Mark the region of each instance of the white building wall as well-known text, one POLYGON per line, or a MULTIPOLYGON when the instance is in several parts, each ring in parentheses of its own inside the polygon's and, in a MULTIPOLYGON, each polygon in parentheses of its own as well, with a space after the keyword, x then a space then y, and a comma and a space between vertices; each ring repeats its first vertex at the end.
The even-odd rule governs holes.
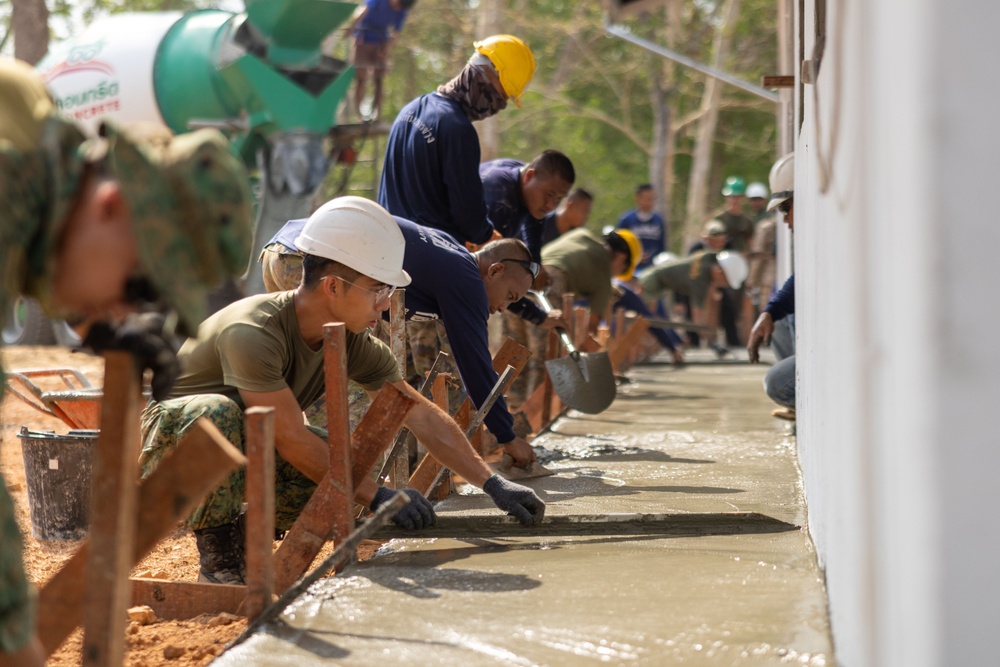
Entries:
MULTIPOLYGON (((995 214, 994 192, 1000 193, 1000 38, 993 34, 1000 23, 1000 3, 977 0, 828 0, 826 52, 815 88, 807 85, 796 155, 796 267, 799 398, 798 439, 808 501, 810 526, 826 573, 838 664, 862 667, 1000 664, 993 626, 1000 622, 1000 535, 996 530, 1000 508, 1000 442, 996 435, 1000 412, 1000 306, 1000 214, 995 214)), ((804 23, 811 33, 813 0, 805 0, 804 23)), ((812 35, 806 34, 805 54, 812 53, 812 35)))

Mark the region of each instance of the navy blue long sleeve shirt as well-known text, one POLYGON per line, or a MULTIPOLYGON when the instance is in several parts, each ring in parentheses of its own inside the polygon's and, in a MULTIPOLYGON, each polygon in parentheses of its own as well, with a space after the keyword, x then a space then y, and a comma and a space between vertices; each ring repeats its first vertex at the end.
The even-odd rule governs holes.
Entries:
POLYGON ((520 170, 525 166, 524 162, 506 158, 502 158, 482 163, 479 168, 479 174, 483 184, 483 191, 489 220, 501 235, 508 238, 520 238, 528 246, 534 261, 539 262, 544 228, 543 221, 535 218, 531 215, 524 200, 520 180, 520 170))
MULTIPOLYGON (((470 397, 475 405, 481 406, 499 378, 493 367, 488 342, 489 300, 476 260, 466 249, 445 233, 396 217, 406 242, 403 266, 413 281, 404 289, 408 320, 440 319, 444 325, 457 367, 470 397)), ((485 423, 501 444, 514 439, 513 420, 501 396, 486 416, 485 423)))
POLYGON ((479 176, 480 152, 478 134, 458 103, 436 93, 429 93, 415 99, 402 109, 392 125, 387 142, 385 158, 377 202, 391 213, 422 225, 447 232, 461 243, 484 243, 492 236, 493 228, 487 217, 482 181, 479 176))
POLYGON ((795 312, 794 283, 794 273, 786 281, 779 291, 770 299, 764 310, 771 314, 773 320, 777 321, 795 312))

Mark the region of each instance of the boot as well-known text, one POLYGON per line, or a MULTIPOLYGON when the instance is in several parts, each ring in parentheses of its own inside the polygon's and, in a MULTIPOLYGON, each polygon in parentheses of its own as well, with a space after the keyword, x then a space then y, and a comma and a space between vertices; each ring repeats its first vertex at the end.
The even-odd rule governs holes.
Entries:
POLYGON ((199 556, 200 571, 198 581, 205 583, 228 584, 245 584, 245 527, 244 514, 235 521, 221 526, 194 530, 199 556))

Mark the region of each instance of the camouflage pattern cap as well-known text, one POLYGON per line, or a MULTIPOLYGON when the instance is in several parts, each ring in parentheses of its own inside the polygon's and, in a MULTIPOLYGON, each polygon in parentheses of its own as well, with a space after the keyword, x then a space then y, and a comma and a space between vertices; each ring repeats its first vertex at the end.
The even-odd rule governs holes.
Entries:
POLYGON ((179 315, 181 332, 193 336, 206 313, 207 290, 217 286, 227 277, 242 275, 247 267, 252 239, 251 199, 246 172, 241 162, 229 152, 227 139, 216 130, 206 129, 175 136, 151 136, 138 127, 124 127, 105 121, 100 130, 108 168, 119 182, 131 215, 143 273, 179 315))

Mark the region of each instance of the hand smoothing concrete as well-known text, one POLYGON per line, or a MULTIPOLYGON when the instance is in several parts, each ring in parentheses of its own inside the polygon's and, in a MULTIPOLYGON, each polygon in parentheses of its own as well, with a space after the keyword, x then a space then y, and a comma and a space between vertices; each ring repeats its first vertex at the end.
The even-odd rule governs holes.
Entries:
MULTIPOLYGON (((458 666, 497 665, 834 665, 824 590, 809 536, 803 529, 759 534, 718 534, 695 537, 592 537, 393 540, 376 557, 316 585, 277 622, 216 661, 215 665, 389 664, 458 666)), ((756 512, 804 527, 804 504, 793 439, 769 413, 772 407, 760 388, 764 367, 741 364, 699 364, 696 357, 680 371, 661 363, 634 368, 611 409, 592 417, 570 412, 534 443, 556 475, 526 482, 546 498, 548 514, 756 512)), ((470 489, 470 495, 454 495, 439 505, 439 512, 483 515, 497 512, 482 493, 470 489)))

